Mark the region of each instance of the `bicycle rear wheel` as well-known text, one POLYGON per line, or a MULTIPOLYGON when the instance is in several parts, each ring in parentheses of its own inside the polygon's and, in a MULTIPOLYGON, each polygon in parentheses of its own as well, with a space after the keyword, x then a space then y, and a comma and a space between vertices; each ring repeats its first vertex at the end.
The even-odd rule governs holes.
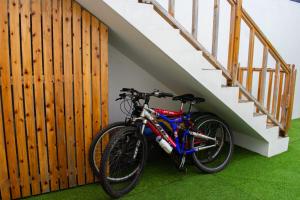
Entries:
POLYGON ((194 126, 194 131, 210 137, 216 139, 216 142, 211 140, 207 140, 194 137, 191 137, 190 143, 192 148, 198 148, 211 146, 215 145, 214 147, 198 151, 192 154, 193 159, 196 166, 201 170, 207 173, 214 173, 218 172, 222 170, 227 166, 230 161, 233 154, 234 147, 233 138, 232 134, 229 128, 223 121, 216 117, 212 116, 207 116, 198 121, 194 126))
POLYGON ((145 165, 147 148, 147 144, 144 136, 140 133, 138 128, 134 127, 128 127, 121 129, 111 137, 110 141, 105 149, 101 160, 100 177, 102 181, 102 187, 111 197, 116 198, 120 197, 131 191, 135 187, 138 182, 145 165))
POLYGON ((99 177, 100 175, 100 168, 101 158, 103 154, 103 152, 110 138, 118 131, 123 128, 127 127, 125 122, 116 122, 111 124, 107 127, 98 132, 96 136, 93 140, 90 147, 89 154, 89 162, 92 169, 93 173, 96 177, 99 177))

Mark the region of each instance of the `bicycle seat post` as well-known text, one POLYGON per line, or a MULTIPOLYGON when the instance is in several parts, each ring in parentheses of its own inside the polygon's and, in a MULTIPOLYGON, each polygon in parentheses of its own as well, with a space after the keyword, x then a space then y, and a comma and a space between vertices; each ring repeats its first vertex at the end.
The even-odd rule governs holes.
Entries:
POLYGON ((185 103, 181 102, 180 112, 183 112, 183 108, 184 104, 185 103))
POLYGON ((192 102, 189 102, 189 108, 188 113, 192 112, 191 111, 192 106, 192 102))

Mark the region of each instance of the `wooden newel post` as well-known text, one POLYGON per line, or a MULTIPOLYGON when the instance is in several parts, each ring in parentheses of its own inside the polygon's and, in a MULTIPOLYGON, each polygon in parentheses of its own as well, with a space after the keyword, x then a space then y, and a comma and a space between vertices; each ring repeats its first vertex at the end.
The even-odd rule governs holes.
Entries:
MULTIPOLYGON (((240 36, 241 27, 242 9, 242 0, 236 0, 236 2, 232 11, 231 26, 231 34, 229 51, 228 64, 228 69, 230 72, 232 77, 234 77, 235 70, 234 69, 235 66, 238 66, 239 56, 240 36)), ((227 83, 229 85, 233 85, 232 80, 228 80, 227 83)))
POLYGON ((295 88, 296 80, 296 76, 297 72, 295 68, 295 65, 293 65, 292 68, 290 75, 290 77, 289 81, 290 81, 288 94, 287 105, 287 116, 285 130, 285 136, 289 135, 288 134, 288 130, 290 127, 290 125, 292 117, 294 101, 295 88))
POLYGON ((240 63, 236 64, 234 64, 232 70, 232 85, 235 86, 237 81, 238 81, 238 74, 240 67, 240 63))

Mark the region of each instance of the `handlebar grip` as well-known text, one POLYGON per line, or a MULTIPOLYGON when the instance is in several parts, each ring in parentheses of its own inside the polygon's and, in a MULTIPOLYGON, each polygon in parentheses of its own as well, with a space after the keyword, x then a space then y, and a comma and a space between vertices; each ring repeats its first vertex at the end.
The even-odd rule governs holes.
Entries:
POLYGON ((132 91, 132 88, 123 88, 119 91, 123 92, 127 92, 132 91))
POLYGON ((170 93, 164 93, 165 97, 174 97, 174 95, 170 93))
POLYGON ((160 98, 171 97, 175 96, 174 95, 170 93, 160 92, 158 96, 160 98))

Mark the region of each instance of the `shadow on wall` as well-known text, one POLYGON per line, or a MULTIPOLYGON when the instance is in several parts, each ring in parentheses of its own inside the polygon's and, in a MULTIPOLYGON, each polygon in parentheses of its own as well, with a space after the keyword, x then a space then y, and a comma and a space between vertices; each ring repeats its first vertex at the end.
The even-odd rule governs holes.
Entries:
MULTIPOLYGON (((127 57, 114 47, 111 44, 109 47, 109 123, 113 122, 120 121, 124 120, 125 115, 120 111, 120 101, 115 101, 119 94, 120 89, 126 87, 130 88, 134 88, 141 91, 150 92, 154 89, 157 89, 162 91, 174 93, 173 91, 168 88, 144 70, 134 62, 127 57)), ((150 102, 150 106, 160 107, 173 110, 179 110, 180 102, 174 102, 170 99, 160 99, 152 98, 150 102)))

